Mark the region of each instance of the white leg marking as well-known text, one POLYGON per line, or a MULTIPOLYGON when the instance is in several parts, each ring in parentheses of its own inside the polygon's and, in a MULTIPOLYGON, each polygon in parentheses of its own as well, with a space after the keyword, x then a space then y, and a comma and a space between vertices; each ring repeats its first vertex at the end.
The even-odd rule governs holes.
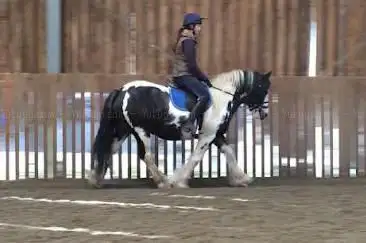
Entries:
POLYGON ((119 140, 116 138, 114 138, 114 142, 113 140, 111 151, 113 153, 111 153, 112 155, 118 152, 120 147, 123 142, 124 142, 125 138, 124 138, 120 140, 119 140))
POLYGON ((203 158, 205 153, 209 147, 209 145, 215 137, 216 136, 212 135, 204 137, 201 134, 201 137, 198 142, 195 149, 188 160, 188 162, 175 172, 173 176, 171 177, 170 182, 173 186, 181 188, 188 188, 187 180, 190 178, 191 174, 194 169, 203 158))
POLYGON ((155 162, 154 158, 150 152, 148 152, 145 154, 145 158, 144 160, 148 169, 150 172, 155 183, 157 184, 158 188, 163 188, 168 187, 168 185, 166 177, 158 168, 155 163, 155 162))
POLYGON ((242 186, 246 187, 250 182, 251 180, 249 176, 243 172, 239 166, 238 165, 235 156, 234 151, 229 145, 225 144, 221 146, 221 150, 224 152, 228 166, 229 181, 230 185, 235 186, 242 186))
POLYGON ((94 169, 91 170, 87 172, 88 176, 87 175, 88 183, 92 186, 97 187, 98 182, 96 177, 96 173, 94 169))
POLYGON ((19 224, 13 224, 0 222, 0 226, 10 228, 16 228, 26 230, 43 231, 62 232, 83 233, 88 234, 94 236, 102 235, 106 235, 111 236, 111 235, 131 237, 140 238, 151 239, 172 238, 172 236, 164 235, 144 235, 132 232, 116 231, 97 231, 86 228, 68 228, 57 226, 51 226, 47 227, 41 226, 34 226, 19 224))
POLYGON ((115 137, 111 147, 111 155, 107 162, 110 174, 110 178, 113 179, 113 155, 116 153, 118 153, 119 149, 124 141, 125 139, 125 137, 120 140, 119 140, 116 138, 115 137))
POLYGON ((151 153, 149 139, 150 138, 146 136, 144 131, 140 128, 134 127, 135 130, 143 142, 143 143, 145 147, 145 157, 143 160, 151 174, 154 181, 157 185, 159 189, 160 188, 167 187, 168 185, 166 177, 158 168, 155 163, 154 157, 151 153))

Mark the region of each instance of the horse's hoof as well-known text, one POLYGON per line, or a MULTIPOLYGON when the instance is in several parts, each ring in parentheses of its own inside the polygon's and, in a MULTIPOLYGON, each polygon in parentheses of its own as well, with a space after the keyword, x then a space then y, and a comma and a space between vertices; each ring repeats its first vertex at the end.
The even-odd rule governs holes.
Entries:
POLYGON ((155 182, 158 188, 162 189, 166 188, 170 188, 170 184, 167 178, 163 175, 160 175, 154 178, 154 182, 155 182))
POLYGON ((95 183, 97 184, 92 185, 94 189, 101 189, 103 186, 99 183, 95 183))
POLYGON ((100 189, 104 186, 99 182, 101 181, 92 181, 94 182, 89 181, 89 185, 94 189, 100 189))
POLYGON ((246 177, 246 178, 239 179, 235 179, 229 180, 229 185, 233 187, 248 187, 248 186, 252 181, 251 179, 246 177))
POLYGON ((158 183, 157 186, 159 189, 170 189, 171 188, 171 184, 167 182, 160 182, 162 183, 158 183))
POLYGON ((187 182, 179 181, 181 182, 177 182, 171 183, 171 186, 174 188, 189 188, 189 186, 187 182))
POLYGON ((163 189, 170 189, 171 187, 171 186, 168 179, 164 176, 161 176, 160 181, 159 179, 157 183, 156 183, 158 186, 158 188, 163 189))
POLYGON ((248 183, 246 182, 229 182, 229 185, 232 187, 246 187, 244 188, 248 187, 248 183))
POLYGON ((92 171, 88 171, 88 181, 89 185, 93 188, 98 189, 102 188, 102 184, 101 184, 99 179, 94 170, 90 170, 92 171))
POLYGON ((98 189, 102 188, 102 184, 96 181, 92 181, 92 183, 89 179, 88 181, 88 185, 92 188, 94 189, 98 189))

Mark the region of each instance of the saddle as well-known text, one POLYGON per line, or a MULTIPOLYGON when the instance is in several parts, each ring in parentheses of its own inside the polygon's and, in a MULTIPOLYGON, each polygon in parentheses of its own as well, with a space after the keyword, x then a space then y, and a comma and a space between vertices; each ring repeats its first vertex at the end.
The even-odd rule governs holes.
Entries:
MULTIPOLYGON (((175 108, 176 108, 182 111, 186 111, 190 112, 194 106, 196 104, 197 100, 196 96, 192 94, 188 91, 184 89, 178 87, 172 80, 168 80, 169 96, 171 101, 175 108)), ((210 98, 205 111, 211 106, 212 102, 211 98, 210 98)))

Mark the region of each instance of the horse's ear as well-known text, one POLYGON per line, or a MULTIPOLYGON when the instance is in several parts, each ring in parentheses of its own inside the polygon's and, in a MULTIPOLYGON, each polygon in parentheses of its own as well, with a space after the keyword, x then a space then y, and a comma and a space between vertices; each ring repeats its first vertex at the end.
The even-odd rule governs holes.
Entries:
POLYGON ((270 78, 270 77, 272 73, 272 71, 270 71, 264 74, 265 79, 266 78, 270 78))

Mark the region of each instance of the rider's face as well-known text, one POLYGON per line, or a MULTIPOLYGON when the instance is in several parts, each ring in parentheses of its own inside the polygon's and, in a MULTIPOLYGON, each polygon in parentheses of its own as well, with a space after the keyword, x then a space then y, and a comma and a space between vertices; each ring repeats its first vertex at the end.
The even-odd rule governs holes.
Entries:
POLYGON ((196 24, 194 27, 194 31, 196 35, 200 34, 201 29, 201 25, 200 24, 196 24))

